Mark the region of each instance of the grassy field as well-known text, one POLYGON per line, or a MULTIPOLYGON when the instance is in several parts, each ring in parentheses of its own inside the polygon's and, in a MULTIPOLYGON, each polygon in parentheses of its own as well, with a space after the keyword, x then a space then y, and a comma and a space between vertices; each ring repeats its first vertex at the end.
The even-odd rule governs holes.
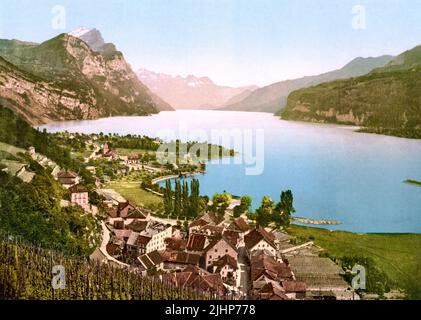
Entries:
POLYGON ((140 186, 142 180, 145 176, 144 172, 135 171, 126 176, 119 178, 118 180, 109 182, 106 187, 116 190, 119 193, 125 198, 135 203, 140 206, 148 208, 154 209, 163 204, 163 199, 160 197, 144 190, 140 186))
POLYGON ((413 297, 421 299, 421 234, 358 234, 346 232, 332 231, 316 228, 304 227, 293 225, 289 228, 291 234, 304 240, 314 241, 318 245, 325 249, 330 255, 339 259, 342 257, 362 256, 373 259, 379 269, 383 270, 397 285, 397 287, 404 289, 413 297))
POLYGON ((155 152, 150 150, 136 149, 130 149, 120 148, 116 148, 116 152, 120 155, 125 156, 136 154, 135 155, 143 154, 142 155, 146 153, 154 154, 155 152))
POLYGON ((11 145, 1 142, 0 143, 0 150, 4 155, 9 154, 15 156, 19 153, 24 153, 27 151, 25 150, 11 145))

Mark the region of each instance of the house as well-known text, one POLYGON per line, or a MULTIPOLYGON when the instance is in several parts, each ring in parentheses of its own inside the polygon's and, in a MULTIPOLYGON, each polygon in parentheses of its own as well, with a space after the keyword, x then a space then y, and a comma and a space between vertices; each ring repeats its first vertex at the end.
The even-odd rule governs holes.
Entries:
POLYGON ((261 288, 266 284, 274 281, 279 283, 286 281, 295 280, 294 275, 292 271, 289 266, 285 263, 279 262, 275 260, 272 256, 268 255, 263 251, 255 252, 258 253, 250 258, 250 268, 251 280, 253 284, 253 289, 257 290, 261 288))
POLYGON ((181 238, 171 237, 172 238, 167 238, 163 241, 165 241, 166 249, 168 250, 179 251, 183 251, 186 249, 187 241, 181 238))
POLYGON ((228 226, 228 228, 226 229, 240 233, 246 234, 249 230, 250 232, 250 227, 246 221, 241 217, 240 217, 236 219, 228 226))
POLYGON ((130 236, 133 231, 132 230, 122 229, 123 230, 117 229, 112 230, 113 238, 122 241, 127 242, 130 236))
POLYGON ((207 225, 212 225, 216 226, 220 225, 223 221, 224 220, 219 218, 214 214, 209 212, 207 213, 190 223, 189 228, 189 233, 192 233, 197 231, 201 228, 207 225))
POLYGON ((236 246, 236 248, 244 247, 244 236, 240 233, 226 229, 223 231, 223 235, 228 241, 236 246))
POLYGON ((124 218, 130 219, 134 219, 145 220, 149 219, 151 215, 151 211, 141 208, 136 208, 128 211, 127 216, 124 218))
POLYGON ((60 171, 59 173, 58 171, 57 177, 58 181, 66 188, 68 189, 71 187, 80 183, 80 177, 75 173, 71 171, 60 171))
POLYGON ((138 155, 134 155, 135 154, 131 155, 128 155, 126 160, 125 161, 126 165, 136 165, 140 163, 140 159, 138 155))
POLYGON ((33 159, 31 160, 36 160, 37 156, 36 154, 36 150, 35 147, 31 146, 28 148, 28 152, 29 156, 33 159))
POLYGON ((211 238, 212 237, 220 236, 222 233, 225 227, 213 225, 212 224, 208 224, 204 226, 199 228, 196 232, 197 233, 202 234, 206 236, 211 238))
POLYGON ((234 244, 233 244, 224 237, 220 236, 212 240, 209 244, 204 250, 203 256, 204 260, 202 264, 205 269, 209 268, 212 264, 220 259, 225 255, 229 255, 237 260, 237 254, 238 256, 237 250, 234 244))
POLYGON ((103 146, 103 152, 102 157, 107 159, 110 160, 117 160, 119 158, 118 154, 110 149, 108 143, 105 143, 103 146))
POLYGON ((166 249, 165 239, 179 236, 179 230, 169 225, 165 225, 159 222, 155 221, 150 221, 147 226, 145 230, 141 232, 141 235, 152 238, 151 240, 147 245, 146 252, 148 253, 156 250, 160 251, 166 249))
POLYGON ((290 300, 283 287, 279 284, 272 282, 270 282, 263 286, 260 290, 255 293, 254 298, 257 300, 290 300))
POLYGON ((160 276, 162 282, 168 285, 174 286, 183 289, 189 289, 200 292, 206 294, 210 294, 215 295, 221 298, 226 296, 228 292, 222 281, 222 280, 218 274, 210 274, 196 267, 188 266, 182 272, 168 273, 160 276))
POLYGON ((275 243, 275 237, 271 233, 267 231, 262 227, 259 227, 245 235, 244 238, 245 246, 249 254, 252 255, 254 251, 266 250, 271 256, 276 257, 277 255, 277 247, 275 243))
POLYGON ((201 254, 205 248, 209 243, 209 241, 205 235, 198 234, 192 233, 194 234, 189 234, 189 237, 187 242, 186 249, 188 252, 201 254))
POLYGON ((117 207, 117 216, 120 217, 125 218, 128 216, 129 212, 136 209, 136 205, 130 202, 131 201, 127 201, 125 202, 119 203, 117 207))
POLYGON ((287 296, 291 299, 304 299, 306 296, 306 283, 302 281, 297 281, 293 280, 295 281, 286 281, 282 282, 282 286, 284 289, 287 296))
POLYGON ((238 267, 237 260, 231 256, 229 255, 224 255, 224 256, 212 264, 211 268, 213 273, 218 273, 221 277, 222 281, 230 285, 234 285, 237 281, 238 271, 238 267))
POLYGON ((138 232, 140 233, 146 230, 148 223, 148 221, 144 220, 133 220, 132 222, 127 225, 126 224, 126 228, 136 232, 138 232))
POLYGON ((125 224, 124 219, 120 218, 118 218, 113 220, 113 227, 114 229, 118 229, 120 230, 125 229, 125 224))
POLYGON ((163 270, 182 270, 186 267, 190 265, 196 266, 199 265, 200 255, 196 254, 188 253, 181 251, 174 251, 167 250, 163 251, 159 251, 163 260, 163 270))
POLYGON ((133 258, 134 259, 139 256, 146 254, 147 245, 151 240, 151 238, 149 237, 144 236, 137 232, 132 232, 129 237, 126 244, 126 251, 129 257, 133 258))
POLYGON ((89 197, 89 193, 86 187, 83 186, 79 184, 70 187, 69 190, 70 194, 71 202, 72 203, 76 204, 82 208, 86 211, 90 211, 89 197))
POLYGON ((148 253, 138 257, 137 260, 137 264, 146 270, 154 270, 152 269, 158 270, 162 270, 163 268, 163 259, 161 255, 158 251, 155 251, 148 253))

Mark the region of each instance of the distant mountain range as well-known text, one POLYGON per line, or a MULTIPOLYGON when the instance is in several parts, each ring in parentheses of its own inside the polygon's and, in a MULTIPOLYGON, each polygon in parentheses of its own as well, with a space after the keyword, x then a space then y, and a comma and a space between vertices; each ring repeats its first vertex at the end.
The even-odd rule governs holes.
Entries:
POLYGON ((395 58, 383 67, 376 69, 364 76, 324 83, 314 87, 302 89, 294 92, 289 95, 286 108, 279 114, 285 119, 321 122, 352 124, 365 127, 365 131, 415 138, 421 138, 421 45, 405 52, 395 58))
POLYGON ((335 80, 361 76, 366 74, 376 68, 383 67, 393 59, 393 56, 389 56, 385 55, 377 58, 356 58, 341 69, 314 76, 309 76, 297 79, 279 82, 256 90, 243 97, 240 101, 236 101, 223 107, 221 110, 238 111, 266 112, 275 113, 281 110, 286 104, 287 98, 290 93, 296 90, 316 85, 325 82, 335 80))
POLYGON ((40 44, 11 40, 0 40, 0 103, 16 112, 33 124, 40 124, 58 120, 91 119, 104 116, 125 115, 146 115, 173 108, 153 93, 144 85, 138 79, 125 60, 122 53, 116 50, 115 45, 105 43, 98 30, 81 28, 69 34, 62 34, 52 39, 40 44))
POLYGON ((214 109, 219 108, 235 97, 250 93, 258 88, 257 86, 250 86, 235 88, 217 85, 212 80, 207 77, 197 77, 190 75, 186 77, 169 75, 155 72, 144 69, 140 69, 137 73, 139 80, 146 85, 149 89, 176 109, 214 109))

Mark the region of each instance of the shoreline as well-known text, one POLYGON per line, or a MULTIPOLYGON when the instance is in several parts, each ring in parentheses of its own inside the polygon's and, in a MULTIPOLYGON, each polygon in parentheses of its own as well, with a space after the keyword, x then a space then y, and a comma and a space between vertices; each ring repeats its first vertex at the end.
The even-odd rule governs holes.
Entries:
POLYGON ((169 175, 156 178, 151 181, 152 184, 157 184, 164 181, 169 180, 180 178, 184 178, 194 176, 206 174, 206 171, 199 171, 201 172, 183 173, 179 175, 169 175))
POLYGON ((296 222, 309 225, 341 225, 344 224, 340 221, 336 220, 318 219, 314 219, 299 217, 292 217, 291 220, 291 222, 296 222))

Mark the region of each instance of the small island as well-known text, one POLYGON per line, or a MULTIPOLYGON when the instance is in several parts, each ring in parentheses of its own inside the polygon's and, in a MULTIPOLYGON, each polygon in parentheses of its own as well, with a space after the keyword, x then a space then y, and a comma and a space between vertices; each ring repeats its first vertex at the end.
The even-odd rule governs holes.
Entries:
POLYGON ((419 181, 411 179, 408 179, 404 181, 404 183, 416 186, 421 187, 421 181, 419 181))

